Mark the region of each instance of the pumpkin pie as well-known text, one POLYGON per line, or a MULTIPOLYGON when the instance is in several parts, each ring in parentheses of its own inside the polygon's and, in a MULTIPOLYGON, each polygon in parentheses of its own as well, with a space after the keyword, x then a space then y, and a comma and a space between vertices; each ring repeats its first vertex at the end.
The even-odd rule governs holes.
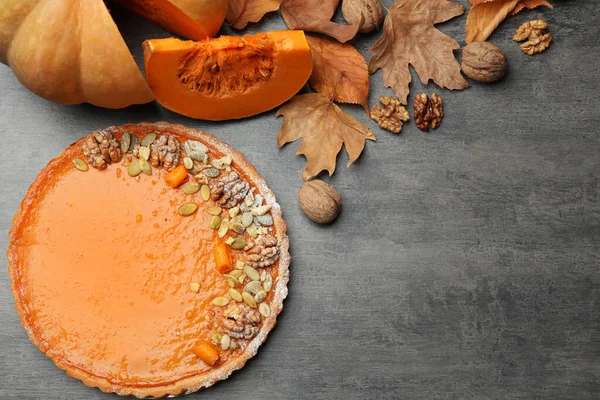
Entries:
POLYGON ((9 236, 8 260, 13 292, 22 323, 33 343, 67 374, 103 391, 139 397, 158 397, 191 393, 226 378, 255 354, 275 324, 287 291, 289 257, 285 223, 278 204, 265 182, 239 152, 202 131, 164 123, 140 123, 98 130, 76 142, 48 164, 31 186, 16 215, 9 236))

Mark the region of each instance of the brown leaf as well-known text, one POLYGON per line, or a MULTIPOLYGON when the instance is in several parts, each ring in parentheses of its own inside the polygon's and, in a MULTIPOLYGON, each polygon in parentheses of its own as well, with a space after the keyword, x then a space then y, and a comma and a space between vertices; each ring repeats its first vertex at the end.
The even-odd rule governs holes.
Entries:
POLYGON ((384 32, 381 38, 371 48, 373 55, 369 63, 369 72, 374 73, 377 69, 382 68, 385 86, 392 88, 397 98, 406 105, 411 79, 409 64, 413 65, 421 80, 425 84, 432 80, 441 87, 459 90, 467 88, 468 84, 461 74, 459 65, 455 58, 453 51, 460 48, 457 42, 436 29, 434 25, 451 19, 464 13, 464 6, 445 0, 396 0, 389 10, 384 23, 384 32))
POLYGON ((238 29, 242 29, 250 22, 258 22, 266 13, 278 10, 282 0, 229 0, 229 6, 226 18, 233 28, 238 29))
POLYGON ((505 18, 511 13, 520 0, 499 0, 479 2, 475 0, 476 4, 473 5, 468 16, 466 26, 466 42, 470 43, 474 41, 485 41, 505 18))
POLYGON ((343 43, 352 39, 357 33, 359 26, 338 24, 330 21, 337 7, 339 0, 282 0, 281 7, 281 13, 287 25, 290 29, 300 29, 308 31, 320 33, 333 37, 343 43))
POLYGON ((314 90, 335 101, 362 105, 369 115, 368 97, 369 93, 369 76, 366 62, 362 55, 351 44, 343 44, 332 40, 307 36, 307 40, 311 49, 313 60, 313 70, 309 82, 314 90))
POLYGON ((517 4, 513 10, 510 15, 515 15, 521 11, 525 8, 532 9, 540 6, 544 6, 548 7, 552 9, 553 7, 550 3, 544 0, 522 0, 517 3, 517 4))
POLYGON ((316 93, 311 93, 295 96, 277 111, 277 116, 284 115, 284 120, 277 139, 279 147, 302 138, 302 142, 296 154, 303 154, 306 158, 306 166, 302 179, 307 180, 318 175, 322 170, 327 170, 330 176, 335 172, 337 155, 344 144, 349 157, 348 167, 361 155, 367 140, 376 140, 372 131, 359 121, 342 110, 323 95, 316 93))

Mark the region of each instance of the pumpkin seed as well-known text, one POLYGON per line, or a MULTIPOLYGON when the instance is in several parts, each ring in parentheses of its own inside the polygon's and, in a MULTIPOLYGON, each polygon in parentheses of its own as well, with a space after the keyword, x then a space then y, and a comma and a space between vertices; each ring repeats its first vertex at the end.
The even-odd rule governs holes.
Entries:
POLYGON ((194 163, 192 159, 189 157, 184 157, 183 159, 183 163, 186 169, 190 170, 191 169, 194 167, 194 163))
POLYGON ((229 299, 228 299, 224 297, 217 297, 212 300, 212 304, 218 306, 225 306, 229 304, 229 299))
MULTIPOLYGON (((229 275, 235 277, 236 279, 236 280, 242 275, 243 271, 240 269, 234 269, 233 271, 229 272, 229 275)), ((242 267, 243 269, 243 266, 242 267)))
POLYGON ((237 206, 232 208, 228 211, 230 218, 236 218, 238 216, 239 212, 239 206, 237 206))
POLYGON ((260 280, 263 282, 265 281, 267 272, 265 271, 267 270, 263 269, 260 276, 260 280))
POLYGON ((252 215, 255 216, 260 216, 264 215, 271 209, 271 205, 267 205, 269 204, 266 205, 257 207, 253 209, 252 210, 252 215))
POLYGON ((78 157, 75 157, 71 160, 76 169, 77 169, 80 171, 85 172, 89 170, 89 167, 87 163, 82 159, 78 157))
POLYGON ((260 282, 256 281, 252 281, 245 285, 243 291, 254 295, 263 290, 263 288, 260 282))
POLYGON ((212 159, 210 163, 213 167, 220 170, 225 169, 226 166, 221 160, 217 159, 212 159))
POLYGON ((259 307, 259 311, 262 316, 266 318, 270 316, 271 314, 271 310, 268 304, 264 303, 261 303, 259 307))
POLYGON ((139 145, 148 147, 155 141, 156 137, 156 133, 151 133, 144 136, 144 137, 139 145))
POLYGON ((191 140, 184 141, 184 148, 189 157, 197 161, 204 161, 206 158, 206 154, 209 148, 200 142, 191 140))
POLYGON ((229 335, 225 334, 226 335, 223 335, 220 342, 222 350, 228 350, 230 346, 231 342, 231 339, 229 335))
POLYGON ((265 300, 266 296, 267 296, 267 292, 264 290, 260 290, 254 297, 255 301, 258 303, 260 303, 265 300))
POLYGON ((200 192, 201 196, 204 201, 208 201, 210 197, 210 189, 208 185, 202 185, 200 192))
POLYGON ((247 275, 244 273, 242 273, 238 279, 238 281, 241 283, 239 284, 243 284, 247 275))
POLYGON ((242 292, 242 297, 245 303, 249 306, 253 308, 256 308, 257 306, 256 302, 251 294, 246 292, 242 292))
POLYGON ((242 270, 243 270, 244 264, 244 262, 238 260, 235 265, 235 269, 242 270))
POLYGON ((131 163, 128 168, 128 174, 133 177, 137 176, 142 172, 142 168, 140 162, 140 160, 136 158, 131 163))
POLYGON ((145 161, 149 160, 150 154, 150 148, 146 146, 141 146, 138 152, 139 157, 142 159, 147 160, 145 161))
POLYGON ((220 172, 218 169, 214 168, 207 168, 203 170, 203 173, 209 178, 214 178, 218 176, 219 176, 220 172))
POLYGON ((191 202, 183 204, 178 211, 180 215, 185 216, 189 216, 195 213, 198 208, 198 204, 191 202))
POLYGON ((252 237, 255 238, 258 236, 257 227, 253 224, 246 228, 246 232, 252 237))
POLYGON ((247 275, 252 281, 259 281, 260 279, 260 275, 257 270, 252 267, 248 265, 245 265, 244 267, 244 271, 247 275))
POLYGON ((237 277, 234 277, 230 275, 224 274, 226 275, 223 275, 224 278, 227 282, 231 288, 234 288, 238 283, 237 277))
POLYGON ((221 223, 221 219, 220 216, 213 216, 210 222, 210 225, 209 225, 211 229, 215 230, 219 228, 221 223))
POLYGON ((235 250, 240 250, 244 248, 246 246, 247 242, 243 238, 239 237, 237 238, 235 238, 233 242, 231 244, 231 248, 235 250))
POLYGON ((186 194, 193 194, 197 193, 200 189, 200 185, 198 183, 194 182, 187 182, 189 183, 185 183, 182 187, 182 191, 186 194))
POLYGON ((263 287, 267 292, 271 290, 272 286, 272 276, 269 274, 268 273, 263 284, 263 287))
POLYGON ((207 206, 206 212, 211 215, 220 215, 222 211, 221 207, 217 206, 209 206, 208 208, 207 206))
POLYGON ((231 246, 232 242, 233 243, 235 239, 234 237, 230 237, 228 238, 227 238, 225 242, 227 245, 231 246))
POLYGON ((237 290, 233 288, 231 288, 228 290, 228 294, 230 295, 232 299, 238 302, 242 302, 243 300, 242 294, 237 290))
POLYGON ((140 166, 143 172, 147 175, 152 175, 152 168, 149 162, 143 158, 139 160, 140 166))
POLYGON ((133 135, 131 135, 129 147, 127 150, 127 152, 131 153, 139 142, 139 140, 137 136, 133 135))
POLYGON ((131 136, 129 132, 124 132, 120 139, 120 149, 122 154, 125 154, 129 149, 131 142, 131 136))
POLYGON ((218 232, 218 236, 219 238, 223 238, 226 235, 229 228, 229 220, 227 219, 223 219, 221 222, 218 232))
POLYGON ((220 343, 222 339, 222 335, 216 330, 215 331, 214 329, 210 331, 210 336, 213 343, 218 344, 220 343))
POLYGON ((250 226, 253 222, 254 219, 253 216, 251 212, 245 212, 242 216, 242 223, 244 227, 246 227, 250 226))
POLYGON ((254 222, 257 224, 264 226, 272 226, 273 224, 273 220, 271 215, 270 214, 266 214, 266 215, 254 217, 254 222))
POLYGON ((230 224, 230 229, 231 229, 238 234, 242 234, 244 232, 245 228, 242 224, 236 221, 232 221, 230 224))
POLYGON ((261 194, 256 194, 254 198, 254 202, 251 207, 253 209, 262 205, 264 198, 261 194))

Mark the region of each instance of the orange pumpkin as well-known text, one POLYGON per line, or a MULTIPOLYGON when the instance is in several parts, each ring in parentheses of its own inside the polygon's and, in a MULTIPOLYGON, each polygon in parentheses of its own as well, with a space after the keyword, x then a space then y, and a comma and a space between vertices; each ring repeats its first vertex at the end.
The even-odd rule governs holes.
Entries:
POLYGON ((308 79, 312 70, 312 61, 310 49, 302 31, 274 31, 241 37, 223 36, 198 42, 184 41, 172 38, 145 41, 143 45, 147 82, 159 102, 172 111, 194 118, 212 120, 221 120, 241 118, 267 111, 285 102, 301 89, 308 79))
MULTIPOLYGON (((0 5, 0 62, 9 65, 21 83, 33 92, 49 100, 64 104, 89 103, 106 108, 121 108, 129 105, 151 102, 154 97, 135 62, 102 0, 1 0, 0 5)), ((186 17, 190 20, 192 25, 205 26, 197 16, 202 13, 200 6, 191 8, 192 0, 174 0, 172 4, 165 0, 161 0, 172 7, 156 8, 163 11, 163 20, 171 20, 173 24, 163 24, 169 29, 186 17), (182 3, 182 11, 173 4, 182 3)), ((209 25, 203 28, 206 35, 216 32, 224 19, 226 13, 213 4, 227 3, 227 0, 199 0, 193 4, 203 4, 216 15, 209 25)), ((141 4, 152 4, 158 0, 135 0, 141 4)), ((201 28, 196 27, 196 33, 190 36, 196 37, 201 28)), ((208 12, 201 15, 209 17, 208 12)))

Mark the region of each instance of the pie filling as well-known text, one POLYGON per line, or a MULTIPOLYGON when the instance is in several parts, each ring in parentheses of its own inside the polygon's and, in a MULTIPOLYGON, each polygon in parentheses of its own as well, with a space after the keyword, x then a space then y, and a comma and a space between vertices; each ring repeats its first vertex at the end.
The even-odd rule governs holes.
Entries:
POLYGON ((276 279, 279 249, 269 205, 229 156, 217 153, 199 141, 167 135, 157 135, 113 137, 108 131, 97 131, 66 151, 63 162, 52 165, 54 169, 35 195, 36 207, 30 208, 13 244, 18 248, 19 268, 13 277, 24 319, 42 350, 55 360, 112 383, 141 387, 166 384, 206 372, 237 356, 259 332, 263 319, 269 316, 273 284, 276 279))

